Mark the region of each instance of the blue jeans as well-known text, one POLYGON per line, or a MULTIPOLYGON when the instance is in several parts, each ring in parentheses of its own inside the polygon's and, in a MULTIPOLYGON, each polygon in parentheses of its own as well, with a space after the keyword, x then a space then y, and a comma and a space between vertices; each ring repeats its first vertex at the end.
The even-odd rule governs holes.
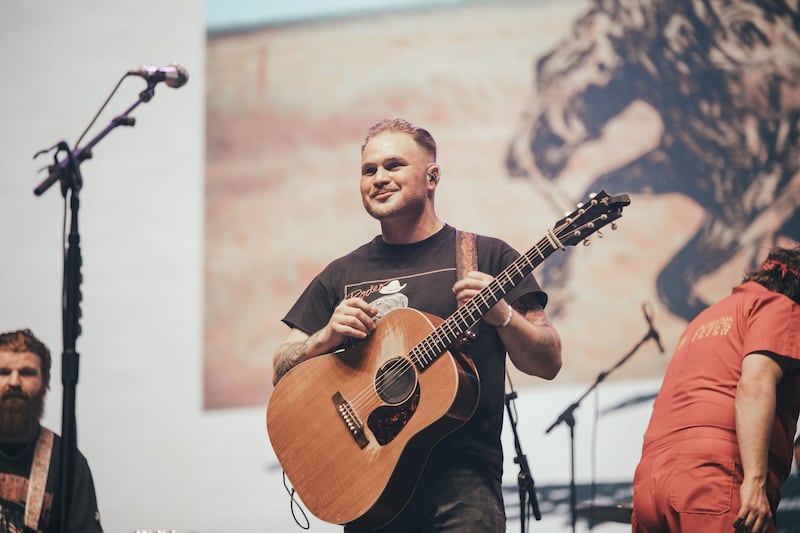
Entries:
MULTIPOLYGON (((425 471, 409 502, 397 518, 386 526, 373 531, 383 533, 506 533, 506 522, 501 483, 485 476, 472 469, 461 467, 452 467, 443 471, 425 471)), ((366 531, 345 526, 345 533, 361 533, 366 531)))

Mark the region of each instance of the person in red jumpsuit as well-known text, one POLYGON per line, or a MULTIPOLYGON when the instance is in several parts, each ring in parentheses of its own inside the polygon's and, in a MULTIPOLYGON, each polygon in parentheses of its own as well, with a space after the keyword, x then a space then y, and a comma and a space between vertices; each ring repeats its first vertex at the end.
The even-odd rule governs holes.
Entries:
POLYGON ((758 270, 748 273, 730 295, 701 312, 685 329, 668 367, 644 437, 642 455, 634 476, 632 528, 633 532, 776 532, 776 512, 781 496, 781 485, 791 471, 794 439, 800 407, 800 248, 773 248, 758 270))

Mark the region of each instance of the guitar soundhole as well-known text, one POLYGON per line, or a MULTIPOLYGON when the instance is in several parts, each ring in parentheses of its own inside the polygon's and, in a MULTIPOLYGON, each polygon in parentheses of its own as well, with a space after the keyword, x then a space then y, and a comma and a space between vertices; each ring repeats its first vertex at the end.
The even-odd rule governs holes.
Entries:
POLYGON ((378 369, 375 381, 376 392, 383 402, 392 405, 397 405, 407 400, 415 389, 416 383, 416 372, 410 361, 404 358, 396 358, 388 361, 378 369))

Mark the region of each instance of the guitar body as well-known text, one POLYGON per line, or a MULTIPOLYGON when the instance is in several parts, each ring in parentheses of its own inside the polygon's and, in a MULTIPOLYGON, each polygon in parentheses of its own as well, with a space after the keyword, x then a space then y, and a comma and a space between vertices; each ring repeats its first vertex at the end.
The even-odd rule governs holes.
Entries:
POLYGON ((444 436, 463 424, 476 409, 479 393, 478 375, 471 360, 457 352, 445 352, 420 372, 408 358, 410 350, 442 323, 442 319, 413 309, 403 308, 385 314, 369 337, 346 350, 313 358, 298 365, 280 380, 270 398, 266 417, 269 438, 279 461, 295 490, 310 511, 323 521, 369 528, 380 527, 395 517, 407 503, 433 446, 444 436))
POLYGON ((320 356, 301 363, 282 377, 272 394, 266 414, 268 435, 280 463, 300 498, 314 515, 327 522, 374 529, 387 523, 406 506, 433 447, 441 438, 463 424, 474 413, 479 397, 478 374, 472 361, 458 352, 448 351, 477 321, 554 251, 583 242, 595 232, 618 219, 630 201, 627 195, 610 196, 602 190, 558 222, 535 246, 517 258, 480 291, 445 320, 407 307, 386 313, 371 335, 348 350, 320 356))

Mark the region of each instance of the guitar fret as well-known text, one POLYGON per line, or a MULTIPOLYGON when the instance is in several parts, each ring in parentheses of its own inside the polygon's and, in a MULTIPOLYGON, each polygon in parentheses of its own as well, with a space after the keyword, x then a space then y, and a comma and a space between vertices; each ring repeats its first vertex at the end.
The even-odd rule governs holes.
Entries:
POLYGON ((534 246, 530 251, 536 251, 542 259, 542 260, 546 258, 546 257, 539 249, 538 244, 534 246))
POLYGON ((483 305, 486 309, 490 308, 490 304, 488 303, 486 298, 482 291, 475 296, 473 300, 477 300, 479 301, 475 304, 478 305, 484 304, 483 305))
POLYGON ((452 322, 466 322, 468 318, 463 315, 467 314, 471 315, 471 311, 468 309, 469 305, 457 309, 457 310, 453 316, 451 320, 446 320, 442 325, 450 329, 451 333, 457 331, 453 326, 452 322))
MULTIPOLYGON (((495 292, 494 283, 491 284, 486 287, 487 291, 488 290, 495 302, 499 300, 495 292)), ((505 291, 502 290, 502 287, 497 287, 504 295, 505 291)))
POLYGON ((453 342, 457 336, 457 332, 454 331, 449 321, 445 321, 442 325, 442 329, 447 330, 447 334, 445 338, 447 339, 448 343, 453 342))
POLYGON ((432 351, 432 346, 431 342, 430 335, 423 341, 426 349, 425 356, 425 362, 426 366, 432 362, 433 358, 431 353, 432 351))
POLYGON ((522 278, 526 275, 524 274, 520 268, 520 266, 516 260, 513 264, 513 265, 515 269, 519 274, 521 279, 522 278))

